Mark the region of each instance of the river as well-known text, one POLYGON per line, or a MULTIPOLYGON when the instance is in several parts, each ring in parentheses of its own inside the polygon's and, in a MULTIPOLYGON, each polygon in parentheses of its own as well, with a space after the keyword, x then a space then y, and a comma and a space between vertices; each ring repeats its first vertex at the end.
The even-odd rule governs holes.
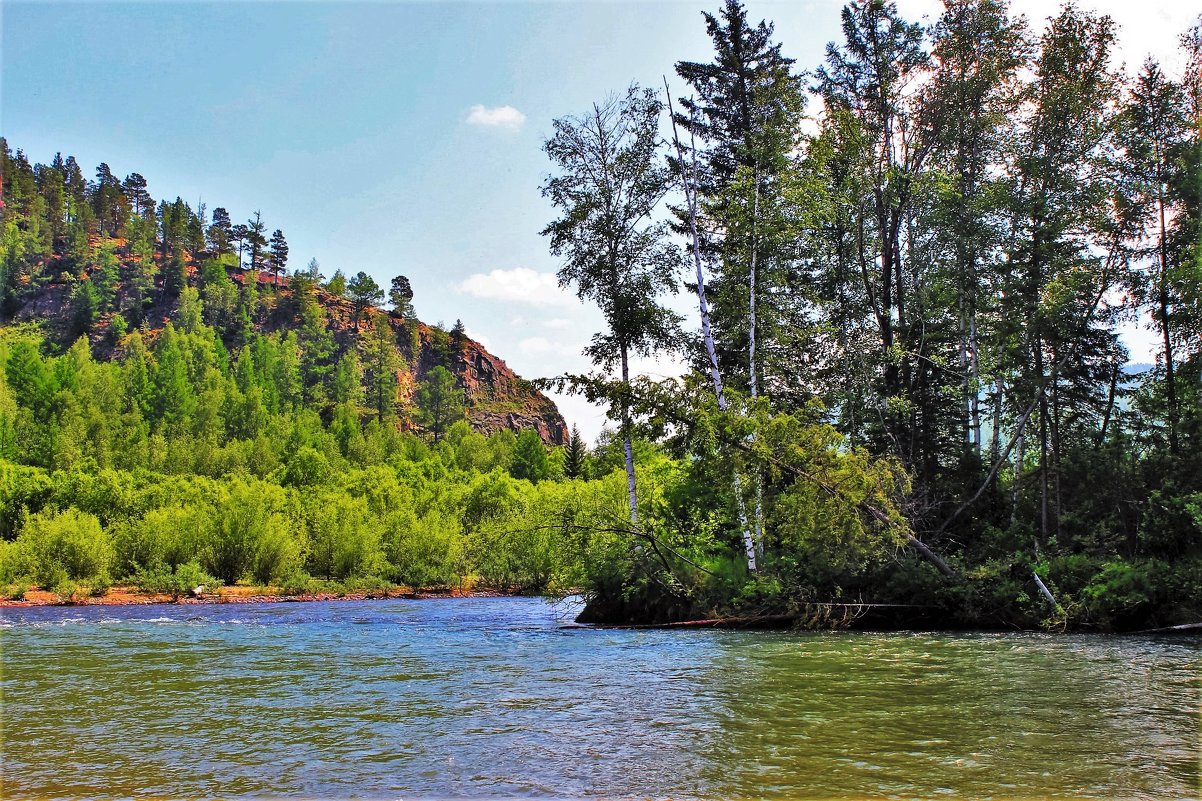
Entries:
POLYGON ((523 797, 851 799, 874 798, 1197 798, 1200 793, 1199 639, 1015 634, 898 634, 562 629, 568 611, 537 599, 505 598, 192 606, 13 608, 0 610, 4 798, 155 797, 454 798, 523 797))

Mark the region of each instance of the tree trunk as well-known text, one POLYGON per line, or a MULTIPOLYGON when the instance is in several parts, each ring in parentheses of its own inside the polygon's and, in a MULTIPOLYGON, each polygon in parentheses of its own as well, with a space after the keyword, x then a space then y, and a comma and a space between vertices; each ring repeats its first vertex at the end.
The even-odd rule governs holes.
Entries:
POLYGON ((1108 387, 1107 401, 1102 422, 1100 428, 1096 447, 1099 449, 1104 446, 1112 414, 1114 409, 1116 396, 1117 386, 1120 368, 1116 358, 1112 366, 1111 377, 1108 387))
MULTIPOLYGON (((628 351, 624 342, 620 349, 623 392, 621 415, 621 420, 628 494, 629 512, 632 526, 638 523, 636 480, 633 457, 630 413, 629 408, 629 376, 628 351)), ((636 544, 636 551, 640 547, 636 544)))
POLYGON ((971 370, 970 375, 971 382, 970 391, 970 416, 972 431, 972 438, 977 454, 981 454, 982 446, 981 433, 982 429, 980 407, 980 380, 975 304, 970 304, 969 315, 969 357, 971 370))
MULTIPOLYGON (((1170 453, 1176 456, 1179 448, 1177 432, 1177 400, 1167 287, 1168 275, 1166 240, 1166 217, 1162 177, 1157 175, 1157 200, 1160 226, 1158 242, 1159 260, 1159 283, 1158 301, 1165 362, 1165 381, 1168 406, 1166 420, 1170 453)), ((1157 146, 1157 159, 1159 164, 1159 146, 1157 146)))
POLYGON ((1016 441, 1014 467, 1014 474, 1012 480, 1012 505, 1010 522, 1012 527, 1017 523, 1023 467, 1025 461, 1026 439, 1024 426, 1018 430, 1016 441))
MULTIPOLYGON (((749 291, 749 389, 753 403, 758 397, 757 356, 757 285, 758 245, 757 228, 760 193, 758 164, 754 176, 754 188, 749 279, 748 287, 749 291)), ((764 543, 763 524, 763 482, 761 473, 757 468, 752 478, 755 484, 754 541, 756 554, 762 560, 764 543)))
MULTIPOLYGON (((670 93, 665 77, 665 87, 674 134, 673 139, 680 165, 682 185, 685 196, 689 218, 692 252, 695 266, 697 291, 704 343, 709 360, 711 380, 719 408, 724 411, 728 408, 717 360, 709 310, 705 292, 704 274, 697 221, 697 206, 690 171, 696 167, 696 147, 692 146, 692 162, 686 162, 672 110, 670 93)), ((748 522, 739 473, 736 469, 733 473, 733 486, 742 533, 742 537, 748 568, 752 572, 757 571, 756 546, 748 522)))

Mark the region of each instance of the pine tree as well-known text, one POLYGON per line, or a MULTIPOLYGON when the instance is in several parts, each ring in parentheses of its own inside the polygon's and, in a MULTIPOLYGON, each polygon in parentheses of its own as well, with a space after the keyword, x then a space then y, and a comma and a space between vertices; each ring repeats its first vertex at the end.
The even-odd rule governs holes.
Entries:
POLYGON ((354 308, 356 329, 358 329, 360 319, 364 311, 370 306, 377 304, 383 300, 384 294, 376 282, 366 272, 360 271, 346 284, 346 290, 354 308))
POLYGON ((153 199, 147 191, 148 183, 143 176, 136 172, 128 175, 124 182, 124 191, 129 201, 133 206, 133 213, 140 217, 145 216, 154 209, 153 199))
POLYGON ((243 259, 244 248, 246 244, 248 233, 247 225, 242 224, 238 224, 231 227, 229 234, 229 242, 237 247, 238 266, 241 270, 244 266, 243 259))
POLYGON ((412 304, 413 292, 409 279, 401 274, 392 279, 389 294, 389 300, 393 306, 391 314, 404 318, 411 318, 415 316, 412 304))
POLYGON ((285 271, 288 258, 289 248, 281 229, 276 229, 271 236, 270 245, 270 251, 267 261, 268 267, 273 275, 273 284, 278 286, 279 280, 279 275, 285 271))
POLYGON ((367 381, 369 389, 369 401, 377 416, 377 420, 382 423, 386 420, 394 418, 398 384, 397 373, 404 364, 398 352, 387 317, 383 315, 375 315, 371 331, 363 339, 361 343, 364 353, 364 365, 367 369, 367 381))
POLYGON ((267 244, 266 225, 261 218, 261 212, 256 211, 253 218, 247 221, 245 228, 245 244, 250 256, 249 269, 258 271, 263 269, 265 257, 264 249, 267 244))
POLYGON ((1137 263, 1150 264, 1145 272, 1132 274, 1132 279, 1137 295, 1150 310, 1152 318, 1159 329, 1166 401, 1165 425, 1169 450, 1175 455, 1179 450, 1178 424, 1179 410, 1174 346, 1179 338, 1175 330, 1175 313, 1182 305, 1175 287, 1182 284, 1178 263, 1181 253, 1172 249, 1170 222, 1189 214, 1171 190, 1183 182, 1178 174, 1188 162, 1189 121, 1186 110, 1186 97, 1182 87, 1167 78, 1156 61, 1149 58, 1136 78, 1116 129, 1125 157, 1122 161, 1125 206, 1121 223, 1131 239, 1132 254, 1137 263))
POLYGON ((457 387, 454 375, 442 366, 437 366, 429 372, 418 388, 415 396, 418 420, 433 436, 435 442, 439 441, 453 422, 464 418, 463 391, 457 387))
POLYGON ((780 43, 773 43, 773 25, 763 20, 755 27, 748 23, 746 9, 739 0, 726 0, 718 16, 703 13, 715 53, 713 63, 678 62, 675 69, 697 95, 680 99, 684 110, 674 120, 704 148, 694 188, 700 196, 704 230, 712 232, 702 246, 718 255, 717 274, 709 281, 718 357, 724 374, 737 376, 753 397, 759 395, 763 367, 758 339, 780 328, 779 313, 762 305, 781 296, 788 216, 785 197, 792 152, 796 149, 803 102, 801 80, 792 70, 793 60, 782 56, 780 43))
POLYGON ((216 207, 213 211, 210 225, 206 233, 207 240, 209 247, 217 257, 233 252, 233 228, 228 211, 222 207, 216 207))
POLYGON ((449 341, 452 354, 452 359, 462 354, 468 340, 465 327, 461 319, 457 319, 449 334, 449 341))

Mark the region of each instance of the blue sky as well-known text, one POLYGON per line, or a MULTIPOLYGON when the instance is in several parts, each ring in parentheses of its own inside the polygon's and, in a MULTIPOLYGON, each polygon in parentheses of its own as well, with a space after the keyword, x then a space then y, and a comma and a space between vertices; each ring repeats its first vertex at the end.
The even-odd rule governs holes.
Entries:
MULTIPOLYGON (((554 285, 555 262, 538 231, 554 216, 538 189, 550 167, 540 149, 554 118, 582 112, 594 101, 635 81, 654 87, 679 59, 707 60, 711 53, 700 11, 718 2, 410 3, 406 2, 28 3, 5 0, 0 7, 0 134, 35 161, 49 161, 57 151, 75 156, 89 173, 103 160, 120 177, 137 170, 148 179, 152 196, 226 207, 237 222, 260 210, 270 228, 281 227, 290 241, 292 268, 317 257, 325 273, 365 270, 383 286, 398 272, 412 279, 417 311, 426 322, 463 320, 469 331, 526 378, 585 369, 579 349, 600 325, 599 316, 554 285)), ((820 62, 826 41, 839 37, 839 2, 750 2, 750 17, 774 19, 786 53, 808 68, 820 62)), ((1191 20, 1190 3, 1129 3, 1107 0, 1093 4, 1121 22, 1127 60, 1137 63, 1151 49, 1168 50, 1191 20)), ((577 399, 561 399, 561 408, 591 439, 603 417, 577 399)), ((1055 4, 1021 0, 1014 5, 1035 19, 1055 11, 1055 4)), ((932 0, 905 0, 901 8, 912 16, 938 13, 932 0)))

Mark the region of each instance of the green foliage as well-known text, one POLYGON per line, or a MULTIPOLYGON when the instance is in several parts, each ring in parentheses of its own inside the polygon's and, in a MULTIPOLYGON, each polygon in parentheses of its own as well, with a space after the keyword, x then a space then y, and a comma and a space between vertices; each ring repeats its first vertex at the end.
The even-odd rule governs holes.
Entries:
POLYGON ((309 544, 306 568, 312 575, 328 579, 344 580, 349 577, 378 575, 384 568, 381 544, 381 527, 363 498, 327 494, 316 497, 305 513, 309 544))
POLYGON ((0 460, 0 539, 7 540, 14 539, 18 534, 23 518, 28 514, 40 511, 51 495, 52 483, 45 470, 27 467, 0 460))
POLYGON ((551 474, 551 464, 545 447, 542 442, 541 438, 535 430, 526 429, 518 437, 509 471, 514 478, 527 480, 534 483, 548 479, 551 474))
POLYGON ((18 553, 12 561, 22 564, 39 586, 52 589, 66 580, 77 582, 107 581, 113 561, 113 547, 96 517, 70 509, 62 511, 47 511, 32 515, 27 519, 13 546, 18 553))
POLYGON ((361 270, 346 283, 346 294, 352 302, 355 310, 355 319, 357 324, 361 315, 368 307, 376 305, 383 300, 384 294, 373 278, 361 270))
POLYGON ((388 516, 383 541, 384 552, 391 567, 391 577, 400 584, 415 588, 451 585, 458 576, 457 570, 460 566, 461 530, 458 517, 433 508, 420 518, 407 508, 388 516))
POLYGON ((299 544, 286 542, 288 525, 280 510, 283 506, 284 494, 278 487, 256 482, 235 479, 223 487, 213 506, 211 527, 200 551, 200 564, 211 574, 227 584, 232 584, 251 575, 265 583, 283 576, 295 568, 300 552, 299 544))
POLYGON ((575 425, 573 425, 565 452, 563 467, 564 478, 574 479, 587 477, 587 455, 586 448, 579 431, 575 425))
POLYGON ((440 440, 452 423, 463 418, 464 414, 463 392, 456 384, 455 377, 444 367, 440 365, 432 369, 421 383, 415 397, 419 421, 430 431, 436 442, 440 440))
POLYGON ((203 587, 207 591, 212 591, 220 585, 219 581, 204 571, 197 562, 193 561, 173 567, 161 567, 139 571, 131 577, 139 588, 154 593, 167 593, 177 597, 184 595, 199 587, 203 587))

